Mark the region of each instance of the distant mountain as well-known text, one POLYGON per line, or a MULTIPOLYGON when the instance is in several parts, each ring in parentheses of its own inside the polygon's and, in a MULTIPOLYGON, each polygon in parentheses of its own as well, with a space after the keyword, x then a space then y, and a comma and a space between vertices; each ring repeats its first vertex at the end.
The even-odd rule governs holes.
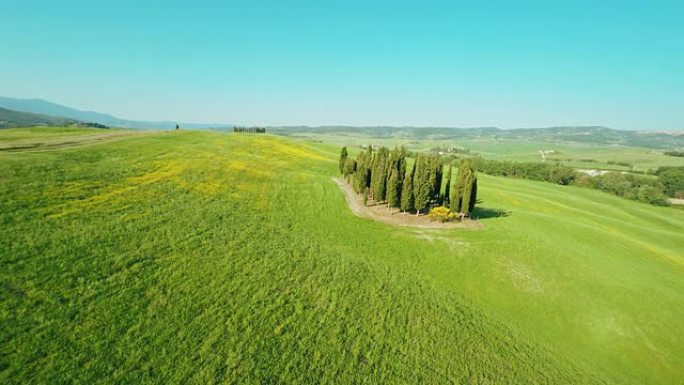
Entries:
POLYGON ((114 127, 138 129, 169 129, 174 128, 177 123, 183 128, 193 129, 228 128, 233 128, 232 124, 222 124, 214 123, 210 124, 196 123, 189 123, 170 121, 142 121, 122 119, 108 114, 89 111, 83 111, 40 99, 21 99, 5 97, 0 97, 0 107, 7 109, 23 112, 67 118, 85 122, 92 122, 114 127))
POLYGON ((45 125, 53 125, 62 126, 81 123, 72 119, 57 117, 25 112, 16 111, 0 107, 0 128, 23 127, 45 125))
POLYGON ((350 135, 381 139, 422 139, 445 140, 490 139, 509 139, 554 142, 580 142, 607 145, 618 145, 653 148, 658 149, 679 149, 684 148, 684 131, 661 132, 647 131, 635 131, 617 130, 600 126, 566 126, 539 128, 500 129, 495 127, 458 128, 448 127, 399 127, 381 126, 365 127, 343 126, 321 126, 317 127, 301 126, 268 127, 268 131, 279 135, 296 136, 322 134, 350 135))

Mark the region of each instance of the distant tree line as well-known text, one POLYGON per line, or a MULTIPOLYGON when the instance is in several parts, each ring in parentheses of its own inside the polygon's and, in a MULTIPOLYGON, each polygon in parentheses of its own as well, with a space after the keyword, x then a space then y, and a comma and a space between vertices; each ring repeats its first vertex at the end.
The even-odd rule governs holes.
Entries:
POLYGON ((92 122, 79 122, 75 125, 84 127, 103 128, 109 128, 109 126, 103 124, 92 122))
POLYGON ((684 167, 661 167, 656 170, 655 175, 657 175, 659 181, 662 185, 665 194, 673 198, 684 199, 684 167))
POLYGON ((498 176, 514 177, 535 180, 545 181, 563 185, 568 185, 573 183, 577 177, 577 172, 572 168, 563 166, 558 164, 535 162, 524 162, 502 161, 479 158, 471 158, 472 165, 476 170, 486 174, 498 176))
POLYGON ((576 186, 593 188, 625 198, 655 205, 668 205, 667 196, 664 191, 664 188, 659 178, 650 177, 636 174, 617 172, 609 172, 604 174, 591 177, 592 176, 584 175, 578 177, 575 183, 576 186))
POLYGON ((466 162, 462 162, 455 182, 452 187, 452 166, 447 169, 445 188, 442 192, 444 166, 442 157, 437 154, 416 153, 410 172, 407 168, 408 153, 404 147, 395 147, 392 151, 383 146, 374 151, 371 145, 352 159, 349 155, 346 147, 342 147, 339 162, 339 171, 357 194, 363 195, 364 205, 370 198, 379 204, 384 203, 390 208, 398 208, 404 212, 426 213, 436 206, 448 207, 453 213, 459 213, 463 216, 469 216, 474 209, 477 198, 477 178, 475 170, 466 162))
POLYGON ((466 148, 455 147, 453 146, 446 145, 444 146, 433 147, 433 148, 429 150, 434 153, 437 153, 441 155, 448 154, 464 154, 469 155, 470 153, 470 149, 466 148))
POLYGON ((262 133, 260 134, 266 133, 266 128, 262 127, 240 127, 236 126, 232 129, 234 133, 262 133))
POLYGON ((680 157, 684 157, 684 151, 665 151, 664 154, 668 156, 680 157))
POLYGON ((666 205, 669 197, 684 197, 684 167, 662 167, 655 171, 656 177, 637 175, 633 173, 610 172, 592 177, 578 172, 574 169, 560 164, 518 162, 491 160, 479 158, 471 158, 470 162, 477 171, 490 175, 521 178, 549 182, 564 185, 572 185, 593 188, 619 196, 624 198, 657 205, 666 205))

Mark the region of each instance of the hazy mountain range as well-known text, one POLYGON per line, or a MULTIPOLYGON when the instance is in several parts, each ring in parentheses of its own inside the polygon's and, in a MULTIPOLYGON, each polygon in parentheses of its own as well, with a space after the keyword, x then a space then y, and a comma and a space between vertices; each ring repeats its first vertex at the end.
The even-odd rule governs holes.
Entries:
POLYGON ((193 123, 170 121, 142 121, 122 119, 109 114, 90 111, 83 111, 41 99, 23 99, 4 97, 0 97, 0 107, 10 110, 57 117, 67 118, 82 122, 98 123, 112 127, 116 127, 138 129, 172 129, 177 124, 184 128, 197 129, 222 128, 232 128, 233 124, 225 124, 213 123, 209 124, 199 123, 193 123))
POLYGON ((64 126, 66 125, 77 124, 78 122, 72 119, 25 112, 16 111, 0 107, 0 128, 19 127, 45 125, 64 126))

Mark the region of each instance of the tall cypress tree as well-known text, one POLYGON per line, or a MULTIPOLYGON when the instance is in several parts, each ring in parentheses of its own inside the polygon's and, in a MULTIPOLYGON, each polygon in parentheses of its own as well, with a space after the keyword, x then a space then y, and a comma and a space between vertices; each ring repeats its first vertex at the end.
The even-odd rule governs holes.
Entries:
POLYGON ((372 198, 374 197, 374 194, 376 182, 375 178, 377 175, 377 173, 375 173, 375 169, 377 161, 377 152, 371 155, 371 158, 369 163, 370 175, 370 182, 368 191, 369 193, 369 197, 372 198))
POLYGON ((355 192, 360 194, 367 190, 368 186, 369 178, 369 167, 370 157, 371 152, 366 151, 359 153, 356 167, 356 171, 354 175, 353 181, 354 181, 353 185, 355 192))
POLYGON ((386 196, 386 188, 388 176, 388 166, 387 166, 389 151, 386 147, 381 147, 374 155, 372 166, 371 183, 371 190, 373 199, 378 203, 385 200, 386 196))
POLYGON ((446 177, 446 182, 445 189, 443 197, 443 205, 445 206, 449 206, 450 193, 451 183, 452 170, 452 166, 450 163, 446 177))
POLYGON ((387 187, 387 200, 388 208, 393 207, 399 207, 400 203, 400 195, 401 193, 397 169, 392 169, 388 180, 387 187))
POLYGON ((413 181, 416 168, 416 163, 414 162, 412 169, 410 173, 406 173, 402 185, 400 204, 401 211, 407 212, 414 209, 413 181))
POLYGON ((398 156, 398 163, 397 168, 399 172, 398 179, 399 177, 400 183, 401 182, 405 179, 407 165, 406 160, 407 153, 405 147, 401 146, 399 149, 398 156))
POLYGON ((456 181, 451 192, 450 203, 450 209, 456 213, 461 212, 463 192, 465 184, 465 180, 468 168, 466 162, 462 161, 460 165, 456 181))
POLYGON ((468 168, 468 172, 465 179, 460 212, 464 214, 465 216, 469 216, 470 212, 469 210, 471 206, 470 201, 472 195, 473 179, 473 174, 468 168))
POLYGON ((431 163, 429 158, 423 154, 418 154, 416 157, 416 170, 413 178, 414 206, 418 214, 428 206, 432 191, 434 188, 431 179, 431 163))
POLYGON ((344 165, 343 170, 343 175, 345 179, 346 179, 348 183, 351 175, 352 177, 356 171, 357 164, 355 160, 353 159, 347 158, 344 165))
POLYGON ((430 199, 431 201, 438 200, 440 196, 441 192, 442 179, 443 175, 443 162, 441 156, 434 154, 436 155, 432 155, 430 163, 431 165, 430 176, 430 180, 432 184, 430 199))
POLYGON ((340 173, 344 173, 344 169, 345 163, 348 157, 348 154, 346 146, 344 147, 342 147, 340 156, 339 161, 339 169, 340 173))
POLYGON ((471 187, 471 193, 469 201, 469 206, 468 211, 471 216, 474 210, 477 199, 477 176, 475 172, 473 172, 472 182, 471 187))

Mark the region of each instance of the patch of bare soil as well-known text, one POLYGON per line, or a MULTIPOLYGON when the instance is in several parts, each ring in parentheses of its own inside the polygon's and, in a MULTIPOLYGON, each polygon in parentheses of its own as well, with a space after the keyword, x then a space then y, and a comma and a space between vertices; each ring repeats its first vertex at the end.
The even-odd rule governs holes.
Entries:
POLYGON ((484 225, 478 221, 470 220, 447 222, 445 223, 434 221, 424 214, 418 216, 414 214, 403 213, 398 209, 394 208, 388 209, 386 204, 377 204, 370 202, 368 206, 364 205, 361 197, 353 191, 352 187, 341 178, 333 178, 333 180, 340 188, 344 194, 348 205, 352 212, 357 216, 370 219, 397 226, 431 229, 452 229, 457 228, 480 229, 484 228, 484 225))

